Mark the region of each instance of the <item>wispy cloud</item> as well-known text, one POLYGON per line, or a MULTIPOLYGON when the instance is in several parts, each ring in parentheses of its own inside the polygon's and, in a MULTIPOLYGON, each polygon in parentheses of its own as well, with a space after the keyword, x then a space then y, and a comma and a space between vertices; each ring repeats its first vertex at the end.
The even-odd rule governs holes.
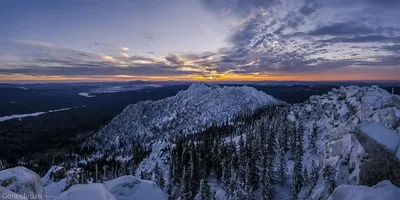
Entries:
MULTIPOLYGON (((9 67, 0 67, 0 74, 22 74, 55 76, 64 75, 75 76, 81 74, 92 76, 110 75, 135 77, 140 76, 187 76, 208 79, 225 79, 229 77, 240 78, 275 78, 285 76, 292 78, 299 78, 299 76, 312 76, 334 72, 356 73, 355 68, 366 73, 371 73, 374 69, 384 75, 389 71, 391 76, 400 76, 400 24, 396 18, 400 18, 400 1, 358 0, 349 1, 343 0, 236 0, 199 0, 204 8, 223 22, 227 18, 231 19, 236 22, 231 28, 226 40, 227 46, 212 52, 171 52, 162 56, 152 52, 135 55, 136 50, 125 47, 129 43, 111 44, 104 42, 96 42, 92 45, 100 50, 107 49, 103 53, 64 49, 42 41, 20 40, 14 42, 22 44, 51 48, 51 51, 35 52, 7 62, 9 67)), ((154 36, 148 33, 138 36, 146 42, 154 42, 154 36)), ((206 27, 201 27, 200 30, 212 36, 216 32, 206 27)))
POLYGON ((47 47, 51 47, 52 45, 52 44, 40 41, 28 40, 16 40, 15 42, 22 44, 31 45, 38 46, 47 47))

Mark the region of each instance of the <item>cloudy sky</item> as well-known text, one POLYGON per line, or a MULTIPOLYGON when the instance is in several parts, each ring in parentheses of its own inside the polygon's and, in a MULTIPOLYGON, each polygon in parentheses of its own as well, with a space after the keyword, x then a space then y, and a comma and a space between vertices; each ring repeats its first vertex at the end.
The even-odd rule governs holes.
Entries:
POLYGON ((83 0, 56 1, 50 0, 26 1, 2 0, 0 6, 0 81, 28 80, 33 81, 81 81, 142 80, 400 80, 400 1, 396 0, 183 0, 111 1, 83 0))

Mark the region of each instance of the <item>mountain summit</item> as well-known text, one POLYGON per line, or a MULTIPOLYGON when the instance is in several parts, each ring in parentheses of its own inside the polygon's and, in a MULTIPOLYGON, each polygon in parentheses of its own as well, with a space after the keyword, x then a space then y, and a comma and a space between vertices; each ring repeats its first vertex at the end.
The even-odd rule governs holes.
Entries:
POLYGON ((227 120, 231 119, 240 114, 257 108, 271 104, 276 104, 280 102, 273 97, 255 89, 247 86, 237 87, 221 87, 217 85, 202 83, 194 83, 186 90, 178 92, 177 95, 156 101, 145 101, 134 104, 128 106, 108 124, 92 137, 87 140, 86 145, 94 147, 103 150, 118 149, 119 152, 130 152, 132 142, 137 141, 139 137, 141 142, 147 142, 159 139, 195 132, 200 130, 214 123, 218 124, 227 120))

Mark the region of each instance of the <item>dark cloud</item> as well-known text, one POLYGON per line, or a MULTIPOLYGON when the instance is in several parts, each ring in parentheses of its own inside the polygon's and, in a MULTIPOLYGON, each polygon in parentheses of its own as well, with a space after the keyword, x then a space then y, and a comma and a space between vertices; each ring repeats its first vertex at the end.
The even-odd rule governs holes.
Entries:
POLYGON ((319 1, 313 0, 305 0, 305 3, 300 7, 299 12, 305 16, 308 16, 314 13, 321 5, 321 4, 317 2, 319 1))
POLYGON ((373 42, 388 43, 392 42, 393 43, 399 43, 400 41, 400 37, 389 37, 382 35, 369 35, 367 36, 363 36, 343 37, 337 37, 329 39, 321 40, 319 40, 319 42, 328 43, 368 43, 373 42))
POLYGON ((152 58, 147 57, 143 56, 134 55, 129 58, 133 61, 140 61, 138 60, 145 61, 154 62, 156 61, 152 58))
POLYGON ((76 64, 70 67, 65 67, 60 63, 57 65, 44 67, 30 66, 19 67, 9 68, 0 68, 0 74, 22 74, 40 76, 54 75, 65 76, 82 76, 105 75, 121 75, 144 76, 165 76, 182 75, 196 73, 193 71, 180 71, 176 68, 164 64, 160 64, 138 65, 126 67, 117 66, 113 66, 109 64, 101 62, 96 63, 76 64))
POLYGON ((361 24, 354 22, 342 22, 340 23, 335 23, 323 26, 319 26, 314 30, 310 32, 309 31, 309 35, 316 36, 321 36, 328 35, 332 36, 349 35, 365 35, 374 33, 374 29, 363 24, 361 24))
POLYGON ((78 53, 79 56, 82 56, 85 57, 89 55, 86 53, 78 53))
POLYGON ((173 65, 183 65, 183 61, 176 55, 170 54, 172 55, 168 55, 167 57, 164 58, 171 63, 173 65))
POLYGON ((389 51, 396 52, 400 53, 400 44, 394 44, 396 45, 384 46, 382 47, 383 49, 389 51))

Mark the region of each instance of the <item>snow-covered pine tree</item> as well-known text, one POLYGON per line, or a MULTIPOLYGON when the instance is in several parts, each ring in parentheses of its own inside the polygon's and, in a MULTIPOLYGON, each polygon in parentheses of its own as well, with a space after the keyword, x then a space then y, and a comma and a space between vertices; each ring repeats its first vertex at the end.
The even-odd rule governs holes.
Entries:
POLYGON ((107 180, 107 170, 108 166, 106 165, 104 166, 103 167, 103 179, 102 180, 103 182, 107 180))
POLYGON ((286 182, 287 174, 287 164, 285 158, 285 156, 283 152, 280 152, 279 155, 278 166, 277 179, 278 177, 277 182, 282 186, 284 186, 286 182))
POLYGON ((202 179, 200 182, 200 189, 198 198, 195 199, 198 200, 212 200, 213 198, 211 193, 211 189, 209 184, 208 183, 207 179, 202 179))
POLYGON ((323 175, 326 183, 328 187, 328 192, 331 194, 336 187, 336 183, 335 178, 336 171, 332 166, 328 165, 324 168, 323 173, 323 175))
POLYGON ((318 128, 316 122, 316 120, 313 125, 313 127, 308 139, 309 139, 309 144, 308 149, 311 150, 312 153, 317 153, 317 150, 316 141, 318 137, 318 128))
POLYGON ((315 161, 313 160, 312 162, 310 175, 309 176, 309 181, 310 189, 308 193, 309 194, 311 193, 313 189, 316 185, 318 180, 319 175, 319 171, 318 166, 317 166, 315 161))
POLYGON ((304 167, 303 174, 303 185, 305 186, 309 184, 309 175, 308 174, 307 167, 304 167))
MULTIPOLYGON (((246 166, 246 171, 245 188, 244 187, 245 191, 246 200, 253 200, 255 199, 254 194, 255 189, 255 185, 253 185, 254 181, 255 181, 252 172, 253 174, 253 169, 251 168, 256 168, 255 163, 251 163, 251 159, 248 159, 246 166)), ((258 182, 258 179, 257 180, 258 182)))
POLYGON ((180 191, 181 199, 184 200, 190 200, 192 196, 190 189, 191 178, 190 176, 191 174, 191 170, 187 167, 185 167, 183 172, 183 176, 181 182, 181 186, 180 191))
POLYGON ((154 169, 154 175, 155 183, 162 189, 164 189, 165 185, 164 174, 162 170, 162 169, 159 168, 158 162, 156 162, 156 165, 154 169))
POLYGON ((98 181, 98 166, 96 161, 95 168, 95 183, 99 182, 98 181))
POLYGON ((303 186, 302 164, 303 148, 303 141, 302 143, 303 137, 303 131, 302 126, 298 125, 296 130, 295 137, 295 144, 296 142, 294 153, 294 167, 293 171, 292 192, 292 200, 297 200, 298 198, 298 194, 303 186))

